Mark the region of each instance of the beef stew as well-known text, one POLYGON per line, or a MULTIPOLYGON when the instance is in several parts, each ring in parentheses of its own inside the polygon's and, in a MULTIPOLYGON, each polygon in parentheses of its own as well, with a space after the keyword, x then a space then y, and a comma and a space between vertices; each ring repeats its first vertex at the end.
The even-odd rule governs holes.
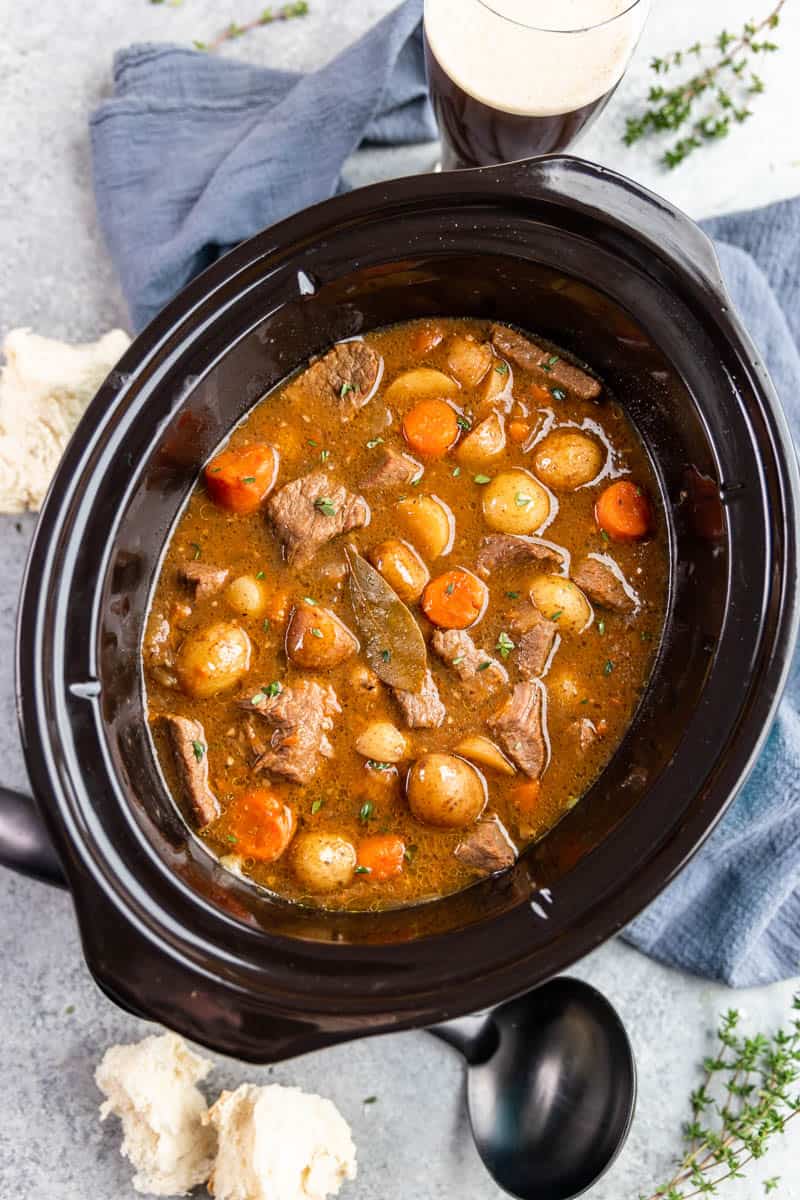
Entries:
POLYGON ((649 459, 621 407, 592 372, 557 348, 505 326, 470 319, 409 321, 338 345, 259 402, 208 465, 173 533, 155 589, 143 652, 149 720, 163 771, 186 818, 225 865, 290 900, 327 908, 378 909, 436 898, 507 867, 576 804, 619 745, 647 681, 663 626, 668 570, 666 528, 649 459))

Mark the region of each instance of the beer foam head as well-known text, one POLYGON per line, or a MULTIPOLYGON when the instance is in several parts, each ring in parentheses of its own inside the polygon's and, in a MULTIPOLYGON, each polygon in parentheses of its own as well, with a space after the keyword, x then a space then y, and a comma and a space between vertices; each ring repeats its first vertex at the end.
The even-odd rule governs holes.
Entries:
POLYGON ((650 4, 645 0, 542 0, 425 0, 425 29, 431 51, 446 74, 469 95, 496 109, 527 116, 550 116, 574 111, 602 97, 620 81, 638 39, 650 4))

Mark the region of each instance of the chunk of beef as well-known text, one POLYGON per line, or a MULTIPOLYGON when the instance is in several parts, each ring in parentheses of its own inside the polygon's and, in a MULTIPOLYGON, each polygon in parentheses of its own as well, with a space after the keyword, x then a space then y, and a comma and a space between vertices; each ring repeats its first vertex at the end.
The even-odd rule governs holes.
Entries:
POLYGON ((600 732, 592 720, 588 718, 582 718, 572 723, 571 727, 576 735, 579 747, 581 752, 585 752, 591 748, 601 736, 600 732))
POLYGON ((521 674, 526 677, 540 676, 545 669, 558 634, 558 629, 556 623, 548 619, 532 604, 528 604, 513 615, 510 621, 510 629, 516 640, 516 663, 521 674))
POLYGON ((430 670, 426 669, 425 677, 421 689, 415 693, 396 688, 393 692, 407 724, 411 728, 437 728, 441 726, 446 715, 446 709, 440 699, 437 686, 430 670))
POLYGON ((598 606, 622 613, 633 613, 639 606, 639 600, 635 591, 627 582, 620 568, 609 556, 589 555, 578 563, 572 571, 572 581, 598 606))
POLYGON ((495 690, 508 682, 508 673, 501 663, 476 647, 469 634, 461 630, 447 630, 437 629, 432 636, 431 645, 436 654, 449 666, 454 670, 461 681, 476 686, 479 692, 484 694, 495 690))
POLYGON ((186 561, 180 567, 178 573, 180 581, 192 590, 195 601, 202 600, 219 592, 225 584, 230 574, 229 569, 221 568, 197 561, 186 561))
POLYGON ((202 724, 196 720, 178 715, 168 714, 162 718, 166 728, 182 793, 201 829, 215 821, 220 815, 220 807, 217 799, 210 787, 208 773, 207 742, 202 724))
POLYGON ((323 472, 313 472, 287 484, 274 493, 267 503, 266 514, 283 546, 285 556, 288 563, 302 566, 311 561, 321 546, 341 534, 365 525, 369 517, 369 508, 363 497, 349 492, 323 472))
POLYGON ((459 861, 483 874, 490 875, 507 869, 513 865, 517 858, 517 850, 501 821, 495 816, 478 823, 468 837, 455 848, 454 855, 459 861))
POLYGON ((410 456, 387 447, 381 454, 378 460, 362 481, 362 487, 378 487, 387 488, 407 485, 423 470, 422 465, 410 456))
POLYGON ((477 572, 485 578, 501 568, 519 565, 529 562, 538 562, 545 568, 562 569, 568 553, 545 541, 530 536, 509 534, 492 534, 483 539, 476 561, 477 572))
POLYGON ((340 342, 310 366, 297 382, 305 392, 319 402, 338 405, 342 420, 348 420, 368 402, 374 392, 382 370, 382 360, 375 350, 362 340, 340 342))
POLYGON ((601 391, 601 384, 585 371, 560 358, 533 340, 506 326, 494 324, 491 335, 493 344, 500 353, 518 366, 532 371, 539 375, 548 387, 557 384, 569 390, 580 400, 592 400, 598 397, 601 391))
POLYGON ((511 695, 502 707, 488 722, 502 748, 523 772, 532 778, 538 778, 546 767, 549 756, 549 740, 546 732, 544 706, 545 689, 539 680, 530 680, 516 685, 511 695))
POLYGON ((254 770, 282 776, 293 782, 306 784, 315 777, 319 756, 332 757, 333 749, 327 735, 333 727, 333 716, 342 712, 335 692, 331 685, 321 685, 314 681, 302 679, 296 683, 284 688, 276 695, 268 695, 263 690, 249 700, 240 702, 242 708, 264 719, 271 729, 268 748, 255 761, 254 770))

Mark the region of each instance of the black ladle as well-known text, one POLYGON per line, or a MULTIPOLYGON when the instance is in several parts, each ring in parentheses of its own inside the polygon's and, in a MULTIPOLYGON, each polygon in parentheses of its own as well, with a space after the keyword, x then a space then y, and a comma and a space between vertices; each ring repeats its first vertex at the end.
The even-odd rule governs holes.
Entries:
POLYGON ((561 977, 481 1015, 462 1018, 431 1027, 429 1032, 458 1049, 468 1062, 467 1094, 470 1120, 475 1143, 483 1162, 499 1186, 520 1200, 568 1200, 587 1190, 606 1170, 621 1150, 629 1131, 636 1102, 636 1071, 632 1050, 622 1022, 609 1002, 591 986, 575 978, 561 977))

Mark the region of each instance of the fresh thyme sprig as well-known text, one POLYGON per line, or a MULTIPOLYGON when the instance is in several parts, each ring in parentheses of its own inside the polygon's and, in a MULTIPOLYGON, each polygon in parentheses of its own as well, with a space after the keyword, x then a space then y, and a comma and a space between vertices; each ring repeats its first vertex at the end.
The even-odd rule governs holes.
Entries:
POLYGON ((747 22, 739 34, 733 34, 724 29, 710 46, 697 41, 691 46, 651 60, 650 66, 656 75, 662 76, 684 65, 688 59, 699 60, 711 50, 718 56, 683 83, 670 88, 660 84, 652 86, 648 94, 648 107, 639 115, 627 118, 623 140, 629 147, 647 135, 676 130, 689 124, 689 132, 665 151, 661 160, 668 168, 675 168, 692 153, 710 141, 726 137, 735 125, 744 123, 753 113, 749 106, 753 97, 765 90, 764 82, 752 68, 752 56, 779 50, 777 43, 759 35, 778 27, 785 0, 778 0, 771 12, 759 22, 747 22))
POLYGON ((194 41, 194 45, 196 49, 213 52, 220 48, 226 42, 237 39, 258 28, 279 21, 286 21, 294 18, 306 16, 309 11, 309 4, 304 0, 297 0, 297 2, 283 4, 278 8, 267 7, 259 16, 243 24, 232 22, 224 29, 210 42, 194 41))
MULTIPOLYGON (((760 1034, 750 1037, 738 1035, 739 1011, 730 1009, 722 1018, 717 1034, 719 1045, 715 1056, 704 1060, 705 1077, 700 1087, 691 1094, 692 1121, 684 1127, 686 1151, 671 1179, 643 1200, 688 1200, 692 1197, 718 1194, 719 1184, 728 1179, 741 1177, 743 1167, 752 1160, 763 1156, 771 1142, 800 1111, 800 1094, 793 1090, 800 1079, 800 1019, 794 1018, 789 1027, 770 1036, 760 1034)), ((775 1191, 780 1179, 774 1177, 763 1182, 765 1192, 775 1191)), ((800 991, 793 998, 793 1012, 800 1012, 800 991)))

